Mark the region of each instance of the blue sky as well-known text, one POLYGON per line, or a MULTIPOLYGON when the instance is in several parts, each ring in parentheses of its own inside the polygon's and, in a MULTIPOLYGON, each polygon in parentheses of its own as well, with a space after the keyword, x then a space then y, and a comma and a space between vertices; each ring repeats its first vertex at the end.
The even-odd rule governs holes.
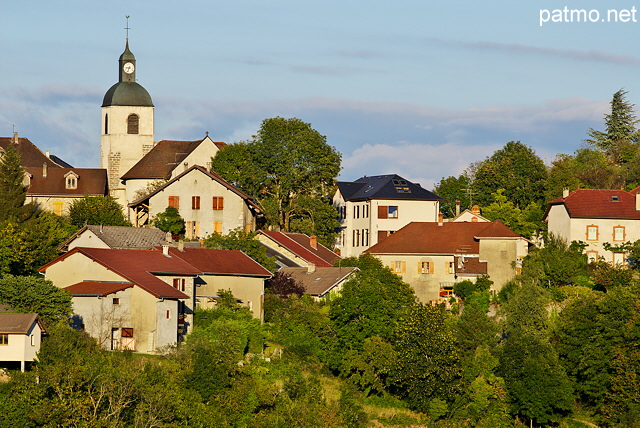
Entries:
POLYGON ((101 99, 118 77, 118 58, 125 44, 125 15, 130 15, 130 46, 137 59, 137 79, 150 93, 156 107, 156 139, 200 139, 208 130, 213 139, 230 143, 249 138, 268 116, 299 117, 319 131, 343 154, 342 180, 352 180, 364 175, 396 173, 430 188, 443 176, 457 175, 472 162, 480 161, 511 140, 521 140, 549 163, 557 153, 574 153, 591 126, 600 130, 612 93, 624 87, 632 103, 640 101, 640 56, 637 46, 640 22, 549 22, 540 26, 541 10, 572 8, 606 14, 608 9, 632 11, 632 1, 433 1, 326 0, 322 1, 117 1, 33 1, 4 3, 0 31, 0 136, 10 136, 13 128, 40 147, 79 167, 98 167, 101 99))

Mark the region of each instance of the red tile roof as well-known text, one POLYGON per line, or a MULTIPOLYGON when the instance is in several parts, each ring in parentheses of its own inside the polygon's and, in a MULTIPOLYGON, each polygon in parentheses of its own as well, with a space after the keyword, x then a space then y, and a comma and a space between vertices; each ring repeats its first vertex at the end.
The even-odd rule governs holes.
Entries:
POLYGON ((275 242, 298 256, 307 262, 312 263, 319 267, 331 267, 334 261, 340 258, 340 256, 318 243, 316 249, 312 248, 309 242, 310 238, 306 234, 289 233, 261 230, 257 232, 268 237, 275 242))
POLYGON ((47 168, 46 177, 43 176, 43 166, 38 167, 27 167, 26 169, 30 176, 30 185, 27 193, 34 196, 41 195, 81 195, 102 196, 107 195, 107 173, 106 169, 66 168, 47 168), (77 184, 77 189, 66 189, 66 176, 69 172, 73 172, 78 175, 77 184))
POLYGON ((271 273, 240 250, 219 250, 199 248, 195 249, 185 248, 182 252, 176 248, 169 248, 169 254, 173 257, 177 257, 188 263, 204 274, 232 275, 270 277, 271 273))
POLYGON ((550 202, 545 213, 545 219, 551 207, 555 205, 564 205, 568 212, 571 218, 607 218, 630 219, 640 219, 640 211, 636 211, 636 193, 640 193, 640 188, 636 188, 631 191, 604 189, 578 189, 572 192, 565 198, 558 198, 550 202))
MULTIPOLYGON (((122 179, 169 179, 173 170, 192 152, 207 138, 201 140, 191 141, 161 140, 144 157, 122 176, 122 179)), ((213 142, 219 149, 226 145, 224 142, 213 142)))
POLYGON ((479 254, 479 239, 501 238, 506 239, 515 239, 521 237, 497 220, 489 223, 483 222, 445 222, 440 224, 436 222, 413 222, 409 224, 367 250, 365 252, 377 254, 479 254))
POLYGON ((74 297, 89 296, 99 296, 103 297, 131 287, 135 284, 128 282, 111 282, 89 281, 84 281, 64 288, 66 290, 74 297))
POLYGON ((160 298, 172 298, 183 299, 189 297, 158 278, 153 274, 170 275, 181 275, 194 276, 200 273, 197 269, 179 258, 164 255, 162 251, 154 250, 120 249, 109 249, 76 247, 39 269, 39 272, 45 272, 48 267, 78 252, 118 274, 123 278, 139 286, 154 296, 160 298))

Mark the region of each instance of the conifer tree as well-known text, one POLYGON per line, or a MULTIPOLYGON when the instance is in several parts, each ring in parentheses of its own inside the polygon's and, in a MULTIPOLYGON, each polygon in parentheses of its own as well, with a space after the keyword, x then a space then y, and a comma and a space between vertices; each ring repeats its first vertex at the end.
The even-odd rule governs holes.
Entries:
POLYGON ((28 218, 29 214, 33 212, 33 205, 29 204, 25 206, 27 192, 27 188, 24 184, 25 171, 21 164, 21 157, 14 145, 9 143, 0 159, 0 222, 11 219, 20 222, 28 218))

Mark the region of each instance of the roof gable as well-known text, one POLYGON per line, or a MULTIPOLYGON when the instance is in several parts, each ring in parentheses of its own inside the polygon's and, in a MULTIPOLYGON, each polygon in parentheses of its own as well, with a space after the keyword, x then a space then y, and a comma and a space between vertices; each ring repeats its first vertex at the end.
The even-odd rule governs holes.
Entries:
MULTIPOLYGON (((171 176, 174 169, 184 161, 184 159, 203 143, 212 143, 219 149, 226 144, 222 142, 213 142, 208 136, 201 140, 191 141, 163 140, 159 142, 139 161, 128 171, 121 177, 123 180, 134 179, 163 179, 168 180, 171 176)), ((215 154, 211 152, 211 157, 215 154)))
POLYGON ((340 192, 345 200, 389 199, 424 200, 442 200, 442 198, 416 184, 409 181, 397 175, 393 174, 368 177, 366 176, 359 179, 354 182, 338 182, 337 185, 340 192))
MULTIPOLYGON (((47 164, 48 167, 58 168, 62 166, 50 158, 44 153, 27 138, 23 137, 17 137, 17 143, 14 145, 21 157, 22 166, 27 167, 42 167, 43 164, 47 164)), ((13 144, 16 138, 12 137, 0 137, 0 149, 5 150, 9 144, 13 144)), ((65 163, 65 167, 69 165, 65 163)))
POLYGON ((199 248, 195 249, 189 248, 185 248, 181 250, 174 248, 170 248, 169 252, 171 256, 179 258, 183 260, 205 274, 207 274, 271 277, 271 273, 240 250, 220 250, 199 248))
POLYGON ((25 334, 29 332, 35 323, 38 323, 43 331, 44 330, 37 314, 31 313, 14 313, 4 312, 0 314, 0 333, 17 334, 25 334))

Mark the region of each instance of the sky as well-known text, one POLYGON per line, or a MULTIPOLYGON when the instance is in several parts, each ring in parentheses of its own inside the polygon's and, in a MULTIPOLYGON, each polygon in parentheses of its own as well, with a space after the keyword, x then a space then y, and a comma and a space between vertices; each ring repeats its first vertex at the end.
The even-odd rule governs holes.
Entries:
POLYGON ((137 60, 136 79, 151 94, 155 107, 155 140, 197 140, 208 132, 213 140, 231 143, 249 139, 259 128, 262 120, 275 116, 300 118, 321 133, 342 155, 341 180, 354 180, 364 175, 397 174, 431 189, 442 177, 457 176, 472 163, 483 160, 510 141, 519 141, 531 147, 549 165, 558 153, 571 154, 583 146, 589 128, 602 129, 612 94, 623 87, 631 104, 640 103, 640 52, 636 44, 640 33, 640 5, 633 1, 545 0, 530 1, 332 0, 262 1, 168 0, 58 0, 2 1, 0 32, 0 136, 11 136, 14 131, 76 167, 99 168, 101 106, 103 95, 118 80, 118 58, 125 48, 127 16, 130 48, 137 60))

